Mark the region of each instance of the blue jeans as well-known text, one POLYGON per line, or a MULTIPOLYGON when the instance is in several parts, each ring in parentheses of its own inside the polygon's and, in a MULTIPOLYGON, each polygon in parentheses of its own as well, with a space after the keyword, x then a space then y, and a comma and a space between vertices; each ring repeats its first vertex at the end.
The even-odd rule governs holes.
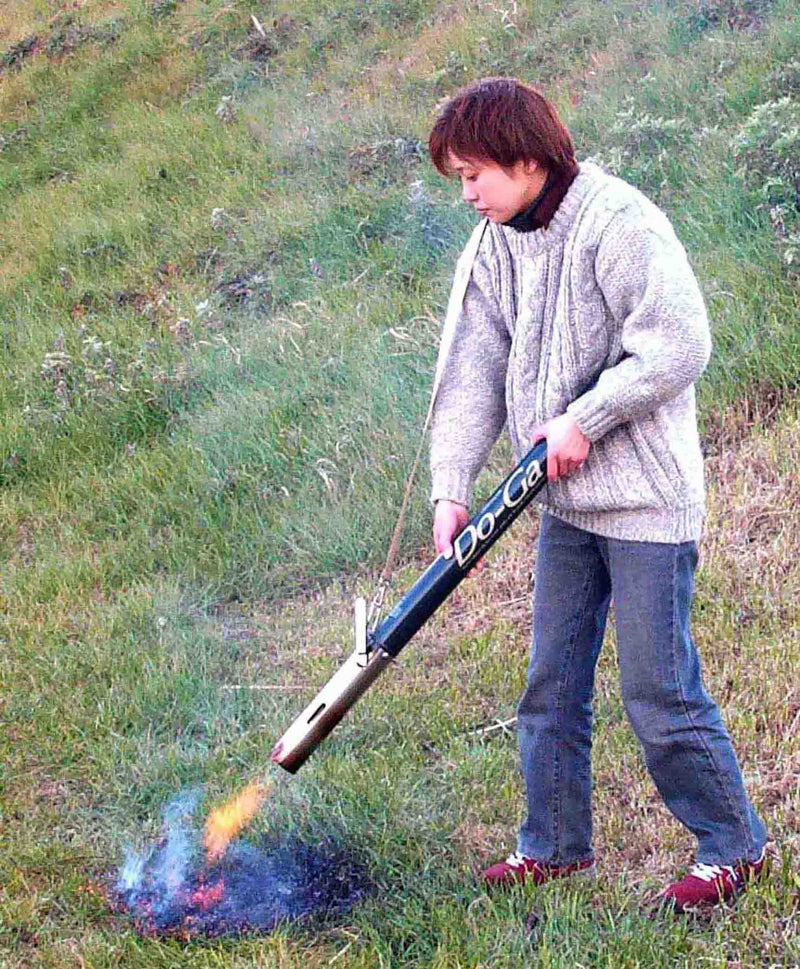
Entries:
POLYGON ((540 534, 534 598, 533 642, 527 689, 517 710, 522 772, 526 783, 528 816, 520 830, 518 851, 539 861, 562 865, 592 858, 591 773, 592 700, 596 665, 603 638, 610 600, 614 597, 621 689, 627 715, 644 751, 646 765, 666 805, 698 839, 697 861, 713 865, 757 860, 767 839, 765 828, 746 795, 738 763, 718 708, 704 688, 698 654, 690 633, 689 622, 697 549, 694 541, 678 545, 610 539, 576 528, 544 513, 540 534))

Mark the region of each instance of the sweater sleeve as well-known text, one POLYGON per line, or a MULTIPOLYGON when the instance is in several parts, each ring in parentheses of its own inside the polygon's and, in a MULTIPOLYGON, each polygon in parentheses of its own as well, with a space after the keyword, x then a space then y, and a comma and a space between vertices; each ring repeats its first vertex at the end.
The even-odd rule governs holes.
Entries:
POLYGON ((433 414, 430 459, 432 478, 431 500, 448 499, 466 505, 470 502, 473 484, 506 420, 505 381, 511 338, 496 295, 495 282, 485 254, 489 233, 474 264, 441 382, 433 414))
POLYGON ((646 212, 634 205, 617 212, 601 236, 595 260, 596 280, 612 317, 612 346, 619 347, 618 363, 602 371, 594 386, 566 408, 588 439, 596 441, 613 428, 653 410, 662 403, 678 396, 698 378, 708 362, 711 346, 709 326, 703 298, 685 252, 666 217, 653 205, 646 212))

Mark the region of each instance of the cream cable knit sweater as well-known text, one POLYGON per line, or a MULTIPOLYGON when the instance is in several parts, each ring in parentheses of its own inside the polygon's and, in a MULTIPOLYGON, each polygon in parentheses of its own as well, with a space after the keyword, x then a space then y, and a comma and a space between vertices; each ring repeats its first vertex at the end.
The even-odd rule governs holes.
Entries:
POLYGON ((635 188, 585 162, 547 229, 526 233, 492 223, 487 227, 476 258, 435 406, 431 443, 432 497, 469 504, 473 482, 506 421, 517 459, 530 449, 534 427, 567 411, 592 443, 587 461, 580 471, 545 488, 540 502, 552 514, 581 528, 610 537, 640 541, 680 542, 699 538, 704 511, 703 467, 696 422, 694 383, 710 357, 710 333, 702 296, 684 251, 666 217, 635 188))

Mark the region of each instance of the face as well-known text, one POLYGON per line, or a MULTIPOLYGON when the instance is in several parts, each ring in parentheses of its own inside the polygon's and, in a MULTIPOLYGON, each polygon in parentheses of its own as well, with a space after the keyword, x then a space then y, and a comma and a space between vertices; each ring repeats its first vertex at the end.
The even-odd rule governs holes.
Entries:
POLYGON ((451 153, 449 157, 449 166, 461 180, 463 200, 474 207, 478 213, 493 222, 501 223, 506 222, 531 205, 540 193, 546 181, 547 172, 534 161, 518 161, 510 170, 491 162, 461 159, 451 153))

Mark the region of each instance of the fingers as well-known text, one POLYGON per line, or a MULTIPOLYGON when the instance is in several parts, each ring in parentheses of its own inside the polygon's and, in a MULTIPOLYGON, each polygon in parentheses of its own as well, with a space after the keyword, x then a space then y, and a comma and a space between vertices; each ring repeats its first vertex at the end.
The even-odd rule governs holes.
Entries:
MULTIPOLYGON (((453 542, 468 523, 468 512, 466 507, 457 503, 443 500, 437 502, 434 514, 433 531, 433 541, 436 552, 446 559, 450 559, 455 553, 453 542)), ((467 566, 467 572, 476 573, 482 571, 484 565, 483 561, 478 561, 467 566)))
POLYGON ((582 468, 584 462, 572 461, 565 461, 559 465, 558 478, 563 478, 574 474, 582 468))
POLYGON ((565 458, 555 452, 551 454, 548 452, 547 467, 547 476, 549 481, 554 482, 575 473, 581 469, 585 463, 585 459, 565 458))
POLYGON ((579 470, 584 465, 584 460, 570 456, 565 456, 555 449, 551 452, 548 452, 547 465, 547 476, 549 481, 554 482, 579 470))
POLYGON ((434 528, 434 547, 436 552, 448 560, 453 554, 452 535, 448 535, 443 529, 434 528))
POLYGON ((568 413, 562 415, 534 428, 531 435, 534 445, 544 437, 547 441, 548 450, 547 459, 547 477, 550 482, 554 482, 579 470, 587 458, 591 442, 581 431, 574 419, 568 413))
POLYGON ((446 558, 450 558, 453 554, 453 540, 466 524, 468 516, 466 508, 453 502, 439 501, 436 506, 433 527, 433 539, 436 552, 446 558))
POLYGON ((458 529, 456 523, 449 518, 443 520, 438 517, 434 522, 433 535, 435 551, 446 558, 450 558, 453 554, 453 546, 452 541, 458 529))
POLYGON ((583 465, 585 461, 578 459, 567 459, 560 462, 559 467, 560 474, 563 476, 569 475, 579 470, 583 465))

